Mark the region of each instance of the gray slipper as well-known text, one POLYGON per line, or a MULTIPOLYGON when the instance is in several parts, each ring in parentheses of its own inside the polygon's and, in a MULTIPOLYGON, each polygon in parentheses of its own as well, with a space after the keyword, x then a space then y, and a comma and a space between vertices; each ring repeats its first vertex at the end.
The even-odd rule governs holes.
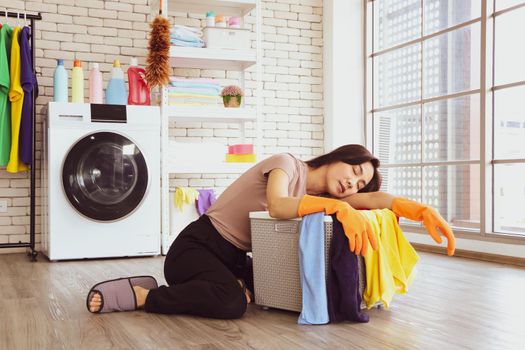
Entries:
POLYGON ((121 278, 98 283, 91 288, 86 299, 86 305, 89 312, 89 302, 94 294, 98 293, 101 297, 101 306, 99 310, 92 313, 101 313, 117 311, 133 311, 137 309, 137 303, 133 287, 135 286, 139 286, 148 290, 158 288, 158 284, 154 277, 150 276, 135 276, 133 277, 121 278))

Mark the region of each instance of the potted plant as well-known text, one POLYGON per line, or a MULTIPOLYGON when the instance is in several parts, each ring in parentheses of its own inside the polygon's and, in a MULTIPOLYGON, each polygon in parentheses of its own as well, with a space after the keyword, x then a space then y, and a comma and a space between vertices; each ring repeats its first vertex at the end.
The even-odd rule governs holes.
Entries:
POLYGON ((226 86, 221 92, 220 96, 224 97, 223 98, 223 102, 225 107, 235 107, 235 108, 240 106, 242 100, 243 92, 241 88, 237 86, 233 85, 229 85, 231 86, 226 86))

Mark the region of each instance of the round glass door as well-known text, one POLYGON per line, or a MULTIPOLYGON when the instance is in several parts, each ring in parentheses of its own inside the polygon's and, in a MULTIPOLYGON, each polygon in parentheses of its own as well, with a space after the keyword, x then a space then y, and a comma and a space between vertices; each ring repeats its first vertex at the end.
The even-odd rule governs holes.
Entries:
POLYGON ((73 146, 67 155, 63 165, 62 178, 65 194, 72 205, 82 214, 92 219, 102 221, 110 221, 117 220, 126 216, 138 207, 143 199, 148 186, 148 175, 147 166, 143 155, 137 146, 129 139, 121 135, 110 132, 98 132, 85 136, 73 146))

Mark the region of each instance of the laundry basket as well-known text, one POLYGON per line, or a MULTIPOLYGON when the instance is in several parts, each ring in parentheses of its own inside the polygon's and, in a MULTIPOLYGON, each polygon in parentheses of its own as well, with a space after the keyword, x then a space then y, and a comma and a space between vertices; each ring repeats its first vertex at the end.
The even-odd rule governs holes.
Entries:
MULTIPOLYGON (((249 216, 251 224, 255 303, 261 306, 300 312, 302 308, 302 293, 299 268, 299 238, 301 219, 279 220, 270 217, 268 212, 251 212, 249 216)), ((329 252, 332 234, 332 216, 324 216, 326 276, 328 276, 329 252)), ((359 256, 358 263, 360 278, 360 293, 364 291, 365 273, 363 258, 359 256)))

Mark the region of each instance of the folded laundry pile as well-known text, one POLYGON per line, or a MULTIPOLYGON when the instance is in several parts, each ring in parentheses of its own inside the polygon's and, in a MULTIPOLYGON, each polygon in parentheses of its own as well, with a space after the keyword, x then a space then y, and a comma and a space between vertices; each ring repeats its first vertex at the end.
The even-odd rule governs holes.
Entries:
POLYGON ((170 82, 168 90, 169 105, 207 106, 211 106, 222 105, 222 100, 219 95, 221 87, 219 82, 213 79, 197 78, 188 79, 180 77, 170 77, 170 82))
POLYGON ((204 42, 201 38, 203 34, 199 28, 190 27, 181 25, 173 25, 172 29, 170 33, 170 41, 172 45, 186 47, 196 47, 200 48, 204 47, 204 42))

